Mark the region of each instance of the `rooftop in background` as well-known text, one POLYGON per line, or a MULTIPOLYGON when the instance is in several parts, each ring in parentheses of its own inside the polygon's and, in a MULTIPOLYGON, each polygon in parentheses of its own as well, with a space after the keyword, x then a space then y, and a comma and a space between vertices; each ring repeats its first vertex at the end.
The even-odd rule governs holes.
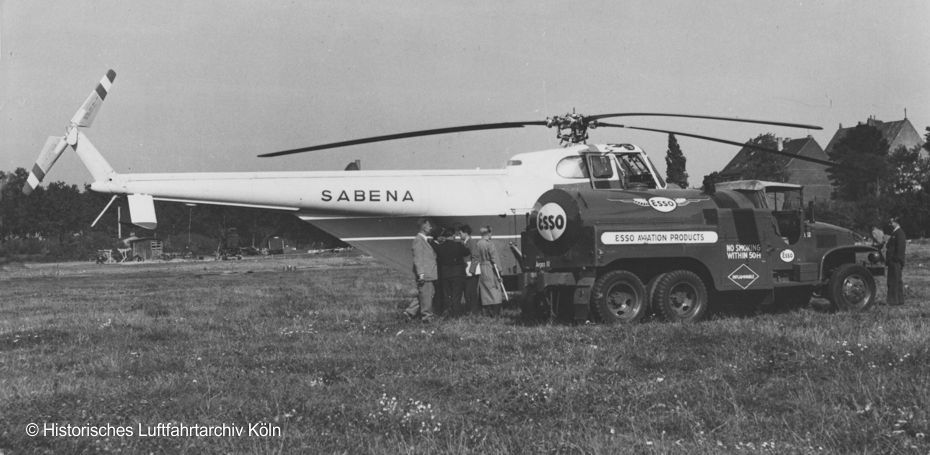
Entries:
MULTIPOLYGON (((901 146, 908 148, 916 146, 923 146, 924 140, 916 129, 906 117, 902 120, 885 122, 879 120, 873 116, 868 119, 865 123, 878 129, 889 144, 889 152, 892 152, 901 146)), ((853 127, 843 127, 841 123, 838 129, 824 151, 829 154, 837 142, 848 134, 853 127)), ((858 122, 856 126, 864 124, 862 122, 858 122)))
MULTIPOLYGON (((810 156, 814 158, 827 159, 814 138, 810 135, 804 138, 795 139, 785 138, 778 138, 779 150, 794 155, 802 154, 806 156, 810 156), (816 146, 809 151, 804 152, 804 148, 811 145, 816 146)), ((751 148, 743 147, 723 169, 720 173, 726 176, 738 176, 748 170, 748 166, 751 164, 750 159, 755 153, 766 153, 751 148)), ((793 158, 782 155, 772 155, 772 159, 782 167, 786 167, 794 161, 793 158)))

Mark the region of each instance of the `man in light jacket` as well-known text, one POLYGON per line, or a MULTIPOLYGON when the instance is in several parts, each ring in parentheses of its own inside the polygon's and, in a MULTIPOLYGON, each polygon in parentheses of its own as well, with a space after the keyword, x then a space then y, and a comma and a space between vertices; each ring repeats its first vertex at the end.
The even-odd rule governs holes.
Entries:
POLYGON ((419 317, 425 322, 431 322, 434 317, 432 305, 435 292, 434 284, 438 277, 436 254, 428 239, 428 235, 432 229, 431 222, 425 218, 418 220, 419 231, 412 243, 413 268, 418 290, 418 296, 405 311, 405 315, 409 321, 419 317))

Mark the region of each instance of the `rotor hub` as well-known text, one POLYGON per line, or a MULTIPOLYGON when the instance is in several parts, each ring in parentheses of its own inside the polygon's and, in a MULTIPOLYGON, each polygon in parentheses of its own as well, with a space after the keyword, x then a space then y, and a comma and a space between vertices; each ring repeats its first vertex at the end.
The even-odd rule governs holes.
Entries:
POLYGON ((589 137, 587 133, 588 128, 593 129, 597 127, 597 119, 589 119, 582 114, 578 114, 573 112, 560 116, 547 117, 546 122, 547 127, 558 129, 556 137, 558 138, 562 146, 568 146, 576 144, 584 144, 589 137))

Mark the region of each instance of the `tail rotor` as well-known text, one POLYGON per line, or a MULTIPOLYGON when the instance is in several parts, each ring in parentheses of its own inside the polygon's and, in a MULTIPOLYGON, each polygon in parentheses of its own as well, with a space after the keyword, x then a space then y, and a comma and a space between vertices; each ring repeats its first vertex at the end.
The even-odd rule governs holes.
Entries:
POLYGON ((78 128, 91 126, 95 117, 107 95, 117 74, 110 69, 90 94, 72 118, 63 137, 49 137, 33 167, 22 190, 24 194, 29 195, 44 179, 46 175, 68 145, 76 150, 80 139, 83 135, 79 133, 78 128))

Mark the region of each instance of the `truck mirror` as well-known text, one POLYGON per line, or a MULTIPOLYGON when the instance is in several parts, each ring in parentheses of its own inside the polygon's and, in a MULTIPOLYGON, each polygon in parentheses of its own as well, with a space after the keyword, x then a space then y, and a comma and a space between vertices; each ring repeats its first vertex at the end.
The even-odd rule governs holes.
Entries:
POLYGON ((807 208, 805 211, 805 217, 808 221, 809 222, 813 222, 815 221, 814 214, 814 201, 809 201, 808 204, 807 208))

